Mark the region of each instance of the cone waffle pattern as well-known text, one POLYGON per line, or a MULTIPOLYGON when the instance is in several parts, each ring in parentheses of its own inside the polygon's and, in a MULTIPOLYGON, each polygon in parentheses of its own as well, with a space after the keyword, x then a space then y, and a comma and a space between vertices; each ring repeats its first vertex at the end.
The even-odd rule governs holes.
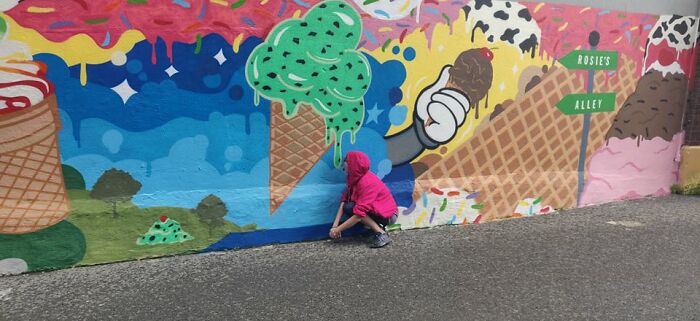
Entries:
POLYGON ((300 106, 296 116, 290 119, 286 119, 283 114, 283 106, 279 103, 271 102, 270 151, 270 213, 274 212, 282 204, 289 194, 321 157, 325 154, 329 147, 325 143, 325 122, 322 116, 313 111, 312 107, 305 105, 300 106))
POLYGON ((20 234, 33 232, 53 225, 64 219, 69 214, 69 205, 64 185, 56 134, 59 127, 55 97, 51 96, 42 103, 24 111, 16 112, 0 117, 0 233, 9 234, 20 234))
MULTIPOLYGON (((566 116, 554 106, 567 94, 586 92, 585 83, 578 73, 559 67, 549 71, 542 82, 510 106, 492 121, 483 127, 468 141, 417 178, 415 196, 434 187, 454 187, 480 192, 479 201, 485 205, 481 213, 486 220, 510 216, 518 201, 530 197, 542 197, 542 203, 558 208, 570 208, 576 206, 578 176, 578 164, 584 115, 566 116)), ((594 92, 616 92, 616 111, 621 107, 625 99, 634 91, 637 81, 634 62, 621 56, 618 74, 606 82, 605 72, 596 72, 594 92)), ((604 144, 606 135, 617 112, 592 114, 586 157, 588 161, 592 154, 604 144)))

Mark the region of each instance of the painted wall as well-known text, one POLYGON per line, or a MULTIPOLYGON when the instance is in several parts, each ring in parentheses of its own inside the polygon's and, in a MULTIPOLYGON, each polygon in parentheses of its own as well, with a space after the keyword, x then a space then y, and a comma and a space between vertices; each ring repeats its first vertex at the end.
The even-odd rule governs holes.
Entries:
POLYGON ((590 6, 594 7, 620 11, 630 11, 642 13, 655 14, 659 15, 670 14, 686 15, 690 13, 698 13, 700 16, 700 3, 695 0, 668 0, 664 1, 648 0, 562 0, 545 0, 536 2, 542 2, 556 4, 563 4, 583 6, 590 6))
POLYGON ((499 219, 551 213, 555 210, 664 193, 678 180, 678 153, 682 141, 681 118, 692 71, 699 22, 695 17, 656 16, 558 4, 476 1, 347 1, 257 0, 163 1, 131 0, 69 1, 27 0, 3 2, 0 29, 0 273, 12 273, 190 252, 218 250, 326 237, 344 186, 344 174, 337 168, 345 152, 358 149, 370 155, 373 171, 388 184, 400 206, 398 223, 391 227, 403 229, 449 224, 476 224, 499 219))

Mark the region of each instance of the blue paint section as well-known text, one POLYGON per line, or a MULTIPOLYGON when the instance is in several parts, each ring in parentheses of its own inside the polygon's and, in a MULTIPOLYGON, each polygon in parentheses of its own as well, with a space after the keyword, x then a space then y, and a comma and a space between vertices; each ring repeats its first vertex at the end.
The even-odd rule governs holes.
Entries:
POLYGON ((192 6, 189 3, 183 0, 173 0, 173 3, 187 9, 188 9, 192 6))
POLYGON ((390 110, 402 99, 403 94, 400 88, 406 77, 406 70, 402 63, 396 60, 391 60, 380 64, 375 58, 367 54, 365 54, 372 71, 372 80, 367 92, 364 97, 368 112, 366 116, 363 128, 370 128, 382 135, 386 134, 391 126, 390 117, 390 110), (374 114, 369 114, 369 110, 373 110, 374 114))
MULTIPOLYGON (((247 248, 272 244, 281 243, 286 243, 327 239, 330 228, 330 224, 319 225, 296 228, 283 229, 263 230, 239 233, 231 233, 216 243, 203 250, 203 252, 219 251, 223 250, 247 248)), ((358 235, 366 231, 362 226, 358 225, 343 232, 343 237, 358 235)))
POLYGON ((414 189, 414 174, 413 169, 409 163, 395 167, 393 167, 391 172, 384 177, 383 180, 392 193, 396 201, 398 206, 409 208, 414 203, 412 194, 414 189))
POLYGON ((105 47, 109 45, 111 41, 111 35, 109 31, 106 34, 105 38, 102 44, 100 45, 103 47, 105 47))
MULTIPOLYGON (((213 194, 221 198, 229 210, 226 219, 240 225, 254 224, 263 229, 297 228, 330 223, 339 203, 338 197, 345 185, 343 173, 332 166, 332 154, 328 153, 314 166, 272 216, 269 212, 269 101, 262 99, 256 107, 254 93, 246 81, 242 67, 252 49, 260 43, 260 39, 250 38, 243 42, 238 53, 219 35, 214 34, 203 37, 200 53, 194 54, 195 44, 175 43, 172 47, 172 57, 167 57, 165 43, 160 39, 155 43, 157 62, 152 62, 153 45, 146 41, 139 42, 127 55, 127 63, 119 66, 110 62, 87 66, 88 82, 84 87, 80 82, 80 69, 76 66, 68 67, 58 56, 40 53, 33 58, 47 63, 49 79, 56 85, 62 129, 59 134, 62 161, 76 168, 83 176, 89 190, 106 170, 114 168, 126 171, 142 184, 142 188, 133 198, 133 203, 142 208, 165 206, 193 208, 207 195, 213 194), (112 88, 126 82, 136 92, 125 102, 112 88), (220 51, 225 59, 215 58, 220 51)), ((365 96, 365 104, 376 107, 376 120, 359 131, 354 142, 347 135, 342 140, 348 151, 359 150, 368 154, 372 162, 371 170, 390 182, 396 182, 391 190, 407 200, 410 196, 405 180, 413 180, 411 166, 398 169, 388 167, 386 145, 383 137, 391 125, 390 113, 402 96, 401 87, 406 75, 403 63, 394 60, 381 63, 366 53, 374 77, 365 96)))
POLYGON ((306 2, 299 0, 294 0, 295 3, 305 8, 309 8, 310 6, 310 4, 306 2))

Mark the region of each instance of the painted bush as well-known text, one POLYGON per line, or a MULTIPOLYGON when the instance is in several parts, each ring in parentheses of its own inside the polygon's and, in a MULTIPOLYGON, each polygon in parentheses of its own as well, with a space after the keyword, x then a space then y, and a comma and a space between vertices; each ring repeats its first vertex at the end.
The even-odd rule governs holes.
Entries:
POLYGON ((504 1, 303 1, 273 0, 251 1, 71 1, 27 0, 0 7, 0 142, 0 274, 175 254, 324 238, 338 205, 338 196, 346 184, 338 165, 347 150, 360 150, 370 155, 373 171, 388 184, 400 206, 397 228, 407 229, 449 224, 476 224, 504 218, 548 214, 555 210, 664 193, 677 181, 678 153, 682 140, 681 117, 694 74, 693 64, 699 25, 697 17, 655 16, 563 5, 504 1), (70 252, 57 256, 51 245, 70 252))

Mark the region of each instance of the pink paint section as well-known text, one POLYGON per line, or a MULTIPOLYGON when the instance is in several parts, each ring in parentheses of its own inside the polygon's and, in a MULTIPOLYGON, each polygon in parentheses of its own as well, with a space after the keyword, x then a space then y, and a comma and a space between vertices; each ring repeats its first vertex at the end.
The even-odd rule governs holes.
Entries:
POLYGON ((544 4, 538 10, 534 10, 541 4, 534 2, 523 2, 522 4, 529 8, 534 20, 538 22, 542 32, 540 47, 541 52, 546 52, 550 57, 561 58, 578 47, 585 49, 589 48, 589 34, 593 31, 598 31, 600 35, 600 41, 596 49, 601 50, 616 51, 638 62, 637 68, 641 73, 641 63, 643 59, 644 49, 648 35, 656 22, 653 16, 645 14, 635 14, 601 9, 553 4, 544 4))
POLYGON ((648 196, 659 196, 669 194, 670 186, 678 182, 678 154, 683 142, 683 133, 675 134, 671 142, 658 138, 639 142, 635 139, 628 138, 622 140, 612 137, 607 144, 593 155, 587 167, 587 179, 581 199, 581 206, 597 204, 618 200, 632 199, 648 196))
POLYGON ((194 43, 199 35, 203 37, 212 33, 217 33, 232 43, 241 32, 245 37, 252 36, 264 38, 274 26, 283 20, 292 17, 295 11, 300 10, 302 14, 319 0, 302 1, 298 0, 269 0, 262 6, 260 1, 243 0, 231 1, 231 5, 219 5, 230 1, 150 1, 142 3, 130 3, 126 0, 34 0, 22 2, 7 13, 22 25, 36 30, 49 40, 60 42, 78 34, 88 34, 98 43, 102 43, 110 32, 111 43, 102 46, 111 48, 122 33, 130 29, 136 29, 143 33, 152 44, 159 38, 163 39, 170 48, 174 42, 194 43), (30 13, 28 7, 53 8, 54 12, 42 13, 30 13))

